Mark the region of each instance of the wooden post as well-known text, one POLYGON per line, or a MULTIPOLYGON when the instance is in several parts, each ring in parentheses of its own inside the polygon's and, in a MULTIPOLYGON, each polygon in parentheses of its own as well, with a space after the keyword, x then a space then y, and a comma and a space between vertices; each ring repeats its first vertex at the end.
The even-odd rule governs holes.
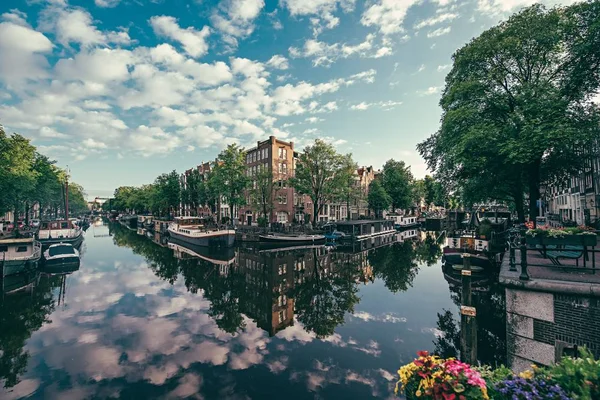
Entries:
POLYGON ((513 242, 514 238, 510 238, 509 243, 509 262, 510 266, 509 270, 513 272, 517 272, 516 266, 515 251, 515 247, 513 242))
POLYGON ((521 239, 520 251, 521 261, 521 272, 519 278, 521 280, 529 280, 530 278, 528 274, 527 267, 527 249, 525 236, 524 235, 521 239))
POLYGON ((471 270, 470 253, 463 253, 463 268, 461 272, 462 278, 461 316, 461 357, 463 361, 472 365, 477 365, 477 335, 476 312, 476 308, 472 306, 471 270))

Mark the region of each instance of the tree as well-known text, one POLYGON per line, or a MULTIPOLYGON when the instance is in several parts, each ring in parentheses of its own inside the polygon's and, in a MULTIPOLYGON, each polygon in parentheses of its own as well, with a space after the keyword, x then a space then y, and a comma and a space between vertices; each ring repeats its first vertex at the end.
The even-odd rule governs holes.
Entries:
POLYGON ((153 198, 154 206, 158 209, 160 214, 169 214, 173 211, 178 208, 181 200, 181 190, 179 174, 174 169, 172 172, 159 175, 154 182, 153 198))
POLYGON ((395 293, 408 290, 412 283, 418 272, 419 268, 415 260, 415 253, 412 242, 407 241, 400 243, 394 243, 393 245, 379 248, 374 250, 368 254, 368 259, 371 266, 372 264, 374 275, 383 280, 384 284, 391 292, 395 293))
POLYGON ((35 147, 31 145, 29 140, 18 134, 7 136, 0 125, 0 187, 2 188, 0 195, 0 214, 12 209, 14 212, 14 219, 15 227, 17 224, 19 211, 24 211, 24 206, 26 202, 31 201, 34 196, 35 187, 38 173, 34 168, 35 156, 35 147))
POLYGON ((344 157, 336 152, 333 146, 317 138, 312 146, 307 146, 299 156, 296 166, 295 175, 290 181, 294 187, 299 193, 307 195, 311 198, 313 206, 313 224, 317 223, 319 214, 325 204, 334 200, 339 197, 342 174, 344 166, 344 157))
POLYGON ((261 214, 263 219, 267 222, 269 221, 269 216, 274 208, 274 201, 275 185, 273 181, 273 174, 271 170, 267 168, 261 168, 254 178, 254 182, 251 190, 249 191, 252 205, 255 210, 261 214))
POLYGON ((405 165, 404 161, 396 161, 391 159, 383 165, 382 178, 382 186, 391 198, 391 205, 393 210, 400 209, 405 209, 411 206, 413 197, 412 188, 413 177, 410 171, 410 167, 405 165))
POLYGON ((368 199, 369 208, 374 211, 377 217, 381 217, 381 212, 389 208, 392 203, 392 199, 391 198, 378 180, 377 180, 373 180, 369 186, 368 199))
POLYGON ((420 207, 422 200, 427 204, 427 196, 426 187, 424 179, 414 180, 412 187, 412 201, 415 206, 420 207))
POLYGON ((362 193, 356 180, 356 176, 358 165, 353 159, 351 154, 347 154, 342 157, 342 162, 339 175, 338 176, 339 187, 338 199, 346 204, 347 220, 351 220, 351 204, 356 203, 360 200, 362 193))
POLYGON ((211 192, 218 199, 223 198, 230 208, 232 220, 236 208, 245 204, 245 191, 248 187, 251 179, 246 175, 245 154, 245 150, 235 144, 231 144, 219 154, 213 168, 209 178, 209 187, 211 192))
POLYGON ((536 200, 540 198, 540 185, 561 180, 581 168, 585 158, 581 155, 588 144, 598 138, 598 113, 588 101, 600 85, 598 44, 600 40, 600 2, 593 1, 569 7, 559 7, 548 10, 539 4, 527 8, 497 26, 487 30, 455 53, 453 68, 446 78, 446 86, 440 102, 443 111, 441 128, 433 135, 417 147, 431 169, 445 184, 465 187, 465 198, 482 197, 513 202, 521 220, 524 219, 523 195, 526 190, 529 196, 529 216, 534 221, 537 214, 536 200))

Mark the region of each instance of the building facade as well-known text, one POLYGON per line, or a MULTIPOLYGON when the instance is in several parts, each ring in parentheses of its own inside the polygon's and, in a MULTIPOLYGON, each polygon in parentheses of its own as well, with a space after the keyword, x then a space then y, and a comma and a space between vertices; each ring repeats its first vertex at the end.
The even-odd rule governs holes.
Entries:
POLYGON ((244 225, 256 225, 263 212, 263 208, 259 201, 251 196, 251 191, 257 187, 256 179, 259 174, 266 170, 272 173, 274 184, 272 195, 271 204, 267 207, 268 211, 267 219, 269 223, 292 223, 295 217, 294 199, 294 191, 288 180, 294 176, 294 142, 286 142, 271 136, 267 140, 257 143, 256 147, 246 150, 246 174, 252 181, 251 185, 252 189, 247 192, 247 206, 240 207, 239 218, 244 225))

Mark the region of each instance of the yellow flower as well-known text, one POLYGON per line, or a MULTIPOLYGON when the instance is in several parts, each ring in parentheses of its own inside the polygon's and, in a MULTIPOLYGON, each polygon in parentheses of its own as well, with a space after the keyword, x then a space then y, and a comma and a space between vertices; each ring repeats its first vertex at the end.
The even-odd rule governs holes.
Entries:
POLYGON ((534 376, 534 372, 530 370, 527 370, 520 373, 519 376, 520 377, 524 379, 532 379, 534 376))
POLYGON ((417 390, 415 394, 416 394, 417 397, 420 397, 422 394, 421 390, 417 390))

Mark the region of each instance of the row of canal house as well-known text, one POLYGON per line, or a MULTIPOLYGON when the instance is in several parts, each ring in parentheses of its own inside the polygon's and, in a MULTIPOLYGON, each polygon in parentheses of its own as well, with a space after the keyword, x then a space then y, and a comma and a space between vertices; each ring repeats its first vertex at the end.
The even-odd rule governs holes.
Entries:
POLYGON ((554 216, 561 222, 572 221, 579 225, 589 225, 598 224, 600 217, 600 144, 595 141, 581 150, 584 161, 584 168, 578 173, 573 175, 562 183, 549 186, 546 190, 545 196, 547 200, 548 212, 554 216))
MULTIPOLYGON (((267 169, 271 171, 274 179, 273 208, 269 216, 269 223, 288 223, 312 220, 313 204, 308 196, 297 194, 289 183, 289 179, 294 176, 296 162, 298 155, 294 148, 294 143, 280 140, 271 135, 267 140, 257 142, 256 146, 246 151, 246 172, 249 178, 257 176, 262 170, 267 169)), ((354 199, 349 202, 337 202, 325 204, 318 217, 318 221, 327 222, 346 220, 349 213, 351 219, 356 219, 369 215, 368 205, 366 200, 369 185, 376 177, 377 172, 370 166, 357 169, 353 183, 363 195, 358 199, 354 199)), ((233 218, 243 225, 256 225, 261 214, 257 207, 252 205, 248 194, 247 205, 233 211, 233 218)), ((182 203, 180 209, 181 215, 209 216, 213 213, 208 206, 194 207, 189 204, 182 203)), ((232 217, 230 207, 223 201, 219 201, 217 207, 220 217, 232 217)), ((196 167, 202 179, 206 179, 211 170, 211 163, 202 163, 196 167)), ((186 187, 188 178, 194 169, 189 169, 181 175, 181 186, 186 187)))

